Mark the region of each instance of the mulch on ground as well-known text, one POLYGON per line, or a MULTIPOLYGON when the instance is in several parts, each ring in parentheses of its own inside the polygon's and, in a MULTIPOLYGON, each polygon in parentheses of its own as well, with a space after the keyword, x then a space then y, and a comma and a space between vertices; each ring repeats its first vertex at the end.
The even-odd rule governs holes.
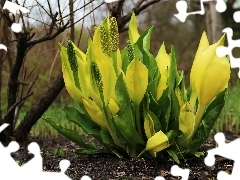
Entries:
MULTIPOLYGON (((58 138, 50 139, 32 138, 34 137, 29 138, 28 142, 20 145, 20 150, 12 154, 13 158, 20 163, 25 163, 33 157, 27 150, 27 145, 31 142, 37 142, 41 149, 41 154, 43 158, 43 167, 44 171, 49 171, 60 172, 59 165, 60 160, 65 159, 70 160, 71 165, 66 172, 67 175, 74 180, 80 180, 83 175, 87 175, 93 179, 103 179, 107 180, 124 179, 146 179, 151 180, 158 176, 163 176, 166 180, 181 179, 181 177, 175 177, 171 175, 170 170, 172 166, 176 164, 170 157, 162 158, 124 158, 120 159, 113 155, 81 155, 77 156, 74 152, 74 149, 79 147, 60 135, 58 138), (65 150, 67 153, 63 158, 58 152, 57 156, 54 152, 57 148, 65 150)), ((214 166, 209 167, 204 164, 204 159, 207 153, 199 158, 195 157, 189 157, 183 160, 179 166, 182 168, 190 168, 190 174, 189 179, 194 180, 209 179, 216 179, 219 171, 223 170, 231 173, 233 164, 233 161, 220 157, 216 157, 216 161, 214 166)), ((211 138, 201 147, 200 151, 206 152, 209 149, 216 147, 215 140, 211 138)), ((238 138, 238 136, 231 132, 224 132, 227 142, 238 138)))

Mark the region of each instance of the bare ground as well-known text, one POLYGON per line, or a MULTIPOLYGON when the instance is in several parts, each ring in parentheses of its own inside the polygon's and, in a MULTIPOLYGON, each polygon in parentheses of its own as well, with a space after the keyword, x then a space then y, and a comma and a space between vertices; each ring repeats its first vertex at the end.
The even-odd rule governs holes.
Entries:
MULTIPOLYGON (((58 138, 52 139, 30 138, 28 142, 20 145, 21 146, 20 150, 12 154, 13 158, 21 164, 25 163, 33 157, 27 150, 27 145, 31 142, 37 142, 40 146, 43 159, 43 171, 60 171, 59 166, 60 159, 68 159, 71 163, 71 165, 66 172, 69 177, 75 180, 80 179, 83 175, 87 175, 93 179, 106 179, 110 180, 121 179, 146 179, 151 180, 158 176, 163 176, 166 180, 181 179, 181 177, 175 177, 171 175, 170 170, 172 166, 176 164, 170 157, 162 158, 126 158, 120 159, 113 155, 81 155, 77 156, 73 151, 79 147, 60 135, 58 138), (57 149, 63 149, 66 153, 63 157, 58 153, 57 155, 53 152, 57 149)), ((190 157, 183 160, 179 166, 182 168, 190 168, 190 174, 189 179, 194 180, 198 180, 217 179, 217 173, 222 170, 231 173, 232 169, 233 161, 217 156, 215 166, 209 167, 204 164, 204 160, 207 150, 216 147, 215 141, 211 137, 199 150, 205 152, 205 155, 199 158, 195 157, 190 157)), ((231 132, 225 132, 226 139, 230 141, 239 137, 231 132)))

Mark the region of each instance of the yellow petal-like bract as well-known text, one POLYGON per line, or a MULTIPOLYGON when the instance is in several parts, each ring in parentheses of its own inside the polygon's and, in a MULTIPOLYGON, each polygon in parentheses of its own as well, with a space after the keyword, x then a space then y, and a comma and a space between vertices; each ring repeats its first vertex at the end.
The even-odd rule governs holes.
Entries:
POLYGON ((152 118, 149 113, 144 113, 144 127, 145 133, 147 137, 147 138, 151 138, 155 133, 154 127, 154 123, 152 118))
POLYGON ((145 93, 148 85, 148 71, 147 67, 143 64, 137 59, 136 58, 128 65, 125 78, 125 81, 129 95, 132 101, 137 105, 139 105, 144 96, 145 93))
MULTIPOLYGON (((224 34, 220 40, 216 43, 210 46, 204 50, 202 52, 198 59, 197 58, 195 64, 193 67, 191 71, 191 75, 192 79, 191 81, 191 85, 196 91, 199 101, 199 103, 203 105, 207 105, 218 93, 222 91, 227 84, 230 78, 230 64, 228 58, 226 57, 219 58, 216 53, 216 49, 224 44, 225 34, 224 34)), ((207 44, 206 42, 205 45, 207 44)))
POLYGON ((161 77, 159 83, 157 87, 157 98, 158 100, 161 96, 163 92, 167 87, 168 75, 168 70, 170 66, 170 56, 167 54, 164 43, 163 43, 160 48, 156 58, 157 63, 159 71, 160 71, 161 77))
MULTIPOLYGON (((195 74, 198 72, 196 70, 198 69, 200 64, 198 63, 201 63, 200 57, 203 51, 209 47, 209 43, 207 37, 206 32, 204 31, 200 40, 200 41, 197 52, 196 51, 195 59, 194 59, 191 71, 190 78, 190 84, 193 85, 195 84, 195 77, 199 74, 195 74)), ((195 86, 192 86, 192 91, 195 91, 195 86)))
POLYGON ((133 11, 129 25, 129 29, 128 32, 130 40, 132 44, 136 43, 139 37, 140 37, 137 27, 136 17, 134 12, 133 11))
POLYGON ((84 99, 84 97, 82 101, 85 108, 88 114, 94 122, 101 126, 103 129, 107 130, 107 122, 106 118, 99 107, 97 106, 95 102, 89 99, 84 99))
POLYGON ((179 139, 181 142, 181 146, 186 146, 190 138, 191 138, 194 131, 195 123, 195 116, 193 112, 193 108, 191 106, 189 102, 186 102, 182 108, 180 112, 179 121, 179 128, 183 133, 184 135, 179 139))
POLYGON ((108 104, 110 97, 111 97, 114 90, 117 78, 116 75, 114 68, 110 59, 99 49, 100 48, 93 43, 92 42, 90 49, 91 57, 93 61, 94 62, 96 63, 100 72, 101 79, 103 87, 102 86, 103 90, 104 101, 106 105, 108 104))
POLYGON ((148 139, 146 146, 146 150, 154 152, 158 152, 170 146, 169 142, 168 141, 168 137, 161 131, 160 131, 155 134, 155 135, 148 139))

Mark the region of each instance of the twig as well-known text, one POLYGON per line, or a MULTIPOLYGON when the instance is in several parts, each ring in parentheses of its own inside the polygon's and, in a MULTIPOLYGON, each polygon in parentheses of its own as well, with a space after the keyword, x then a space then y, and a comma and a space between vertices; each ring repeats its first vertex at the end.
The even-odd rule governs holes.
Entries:
POLYGON ((5 116, 5 117, 9 115, 14 109, 15 111, 15 107, 20 103, 32 95, 33 95, 33 92, 32 92, 28 94, 24 97, 11 106, 11 109, 10 107, 5 116))
MULTIPOLYGON (((56 54, 55 55, 53 62, 50 69, 49 80, 49 84, 50 82, 51 76, 53 69, 54 66, 56 61, 59 54, 59 49, 58 49, 56 54)), ((62 45, 65 41, 68 33, 66 32, 61 42, 62 45)))

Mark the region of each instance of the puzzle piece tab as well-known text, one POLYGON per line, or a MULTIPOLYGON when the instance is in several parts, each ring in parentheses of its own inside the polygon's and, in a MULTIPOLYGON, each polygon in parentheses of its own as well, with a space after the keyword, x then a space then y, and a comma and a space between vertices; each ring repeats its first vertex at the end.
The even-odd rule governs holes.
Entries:
MULTIPOLYGON (((173 165, 171 168, 171 174, 174 176, 180 176, 183 178, 180 180, 188 180, 190 171, 189 169, 183 169, 176 165, 173 165)), ((161 176, 157 176, 154 180, 165 180, 165 178, 161 176)))
POLYGON ((236 11, 233 15, 233 18, 235 22, 240 23, 240 11, 236 11))
POLYGON ((226 6, 226 2, 225 4, 224 0, 200 0, 200 5, 201 9, 199 11, 191 12, 187 13, 187 3, 188 2, 184 1, 181 0, 176 3, 176 9, 178 10, 178 14, 173 15, 181 21, 181 22, 185 22, 186 18, 190 15, 194 15, 196 14, 203 15, 205 12, 204 8, 204 4, 203 3, 205 2, 216 1, 216 5, 215 7, 218 12, 221 13, 225 11, 227 7, 226 6))
MULTIPOLYGON (((24 14, 29 13, 30 11, 30 10, 15 3, 8 1, 6 1, 3 7, 3 9, 7 9, 12 13, 15 15, 16 14, 18 10, 22 12, 24 14)), ((13 23, 11 27, 12 31, 13 31, 17 33, 19 33, 22 29, 22 25, 18 23, 13 23)))
POLYGON ((182 180, 188 180, 190 171, 189 169, 183 169, 176 165, 175 165, 173 166, 172 166, 171 170, 171 174, 174 176, 181 176, 182 178, 182 180))
MULTIPOLYGON (((231 68, 240 68, 240 58, 237 58, 233 57, 232 52, 232 51, 235 47, 239 47, 240 49, 240 39, 236 40, 233 40, 232 38, 233 34, 233 30, 230 28, 228 27, 222 30, 224 31, 222 32, 226 33, 227 37, 228 45, 228 47, 222 46, 218 47, 216 51, 216 53, 219 57, 223 57, 227 55, 229 56, 230 60, 231 68)), ((238 73, 238 77, 240 78, 240 70, 238 73)))
POLYGON ((217 133, 214 138, 218 145, 219 146, 213 149, 209 150, 208 149, 208 154, 205 159, 205 164, 208 166, 213 166, 215 162, 215 155, 218 155, 235 161, 234 162, 232 173, 231 175, 223 171, 220 171, 217 176, 217 179, 220 180, 235 180, 239 179, 240 173, 239 168, 240 170, 240 158, 239 154, 240 144, 240 138, 237 139, 229 143, 225 143, 225 137, 223 133, 217 133))
MULTIPOLYGON (((29 152, 33 154, 34 156, 31 160, 22 166, 19 166, 17 162, 11 157, 11 152, 15 152, 19 149, 19 145, 16 141, 11 141, 7 147, 4 147, 0 141, 0 179, 13 179, 28 180, 37 179, 41 180, 46 179, 71 180, 70 179, 65 173, 65 172, 70 165, 70 162, 67 160, 62 160, 59 164, 61 171, 60 173, 56 172, 43 172, 42 169, 42 159, 39 145, 37 143, 33 142, 29 144, 28 148, 29 152)), ((8 125, 9 124, 4 124, 0 126, 0 132, 2 132, 8 125)), ((84 179, 86 180, 90 180, 90 179, 85 177, 84 179)))

